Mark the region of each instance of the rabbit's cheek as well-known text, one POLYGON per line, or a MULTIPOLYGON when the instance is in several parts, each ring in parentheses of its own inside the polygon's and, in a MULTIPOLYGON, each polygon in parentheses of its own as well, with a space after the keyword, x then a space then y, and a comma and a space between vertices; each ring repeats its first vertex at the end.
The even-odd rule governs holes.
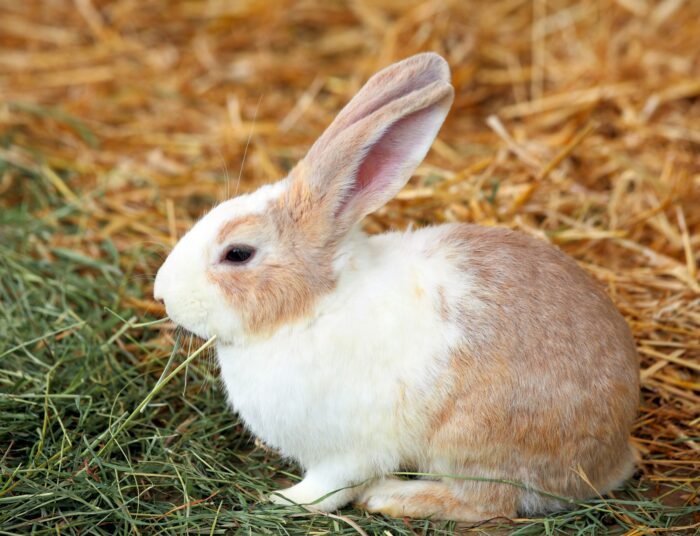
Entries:
POLYGON ((258 266, 249 270, 237 272, 211 271, 208 276, 210 283, 217 287, 224 300, 240 317, 246 331, 251 334, 270 333, 283 324, 298 321, 311 313, 319 295, 326 293, 333 288, 334 283, 329 270, 325 272, 294 268, 283 263, 258 266))

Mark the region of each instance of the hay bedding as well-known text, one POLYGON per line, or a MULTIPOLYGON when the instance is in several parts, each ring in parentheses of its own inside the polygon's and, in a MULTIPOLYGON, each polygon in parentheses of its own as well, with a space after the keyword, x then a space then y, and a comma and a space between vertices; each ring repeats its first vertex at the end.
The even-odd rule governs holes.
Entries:
MULTIPOLYGON (((37 236, 33 255, 54 261, 56 247, 96 260, 105 255, 100 244, 109 239, 121 253, 121 268, 139 278, 141 293, 122 293, 121 306, 146 319, 163 313, 150 299, 150 284, 158 258, 130 255, 137 244, 164 252, 215 201, 282 177, 372 72, 394 60, 426 49, 442 53, 452 65, 456 97, 453 109, 425 164, 396 200, 367 220, 367 231, 454 221, 509 226, 551 241, 573 256, 605 286, 633 329, 641 357, 643 397, 634 439, 640 454, 641 479, 653 495, 670 495, 677 504, 696 505, 699 479, 700 291, 697 262, 700 249, 700 3, 691 0, 578 2, 553 0, 434 1, 271 2, 91 0, 5 1, 0 1, 0 204, 7 209, 28 202, 35 217, 74 231, 52 234, 46 244, 37 236), (44 203, 31 203, 31 182, 74 209, 59 215, 44 203)), ((173 333, 158 326, 146 330, 154 347, 169 348, 173 333)), ((677 525, 688 527, 698 522, 697 512, 677 525)))

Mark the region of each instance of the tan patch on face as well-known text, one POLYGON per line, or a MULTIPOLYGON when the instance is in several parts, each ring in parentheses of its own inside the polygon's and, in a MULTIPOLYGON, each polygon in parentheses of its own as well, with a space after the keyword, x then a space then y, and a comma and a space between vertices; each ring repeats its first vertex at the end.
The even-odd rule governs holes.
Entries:
POLYGON ((281 326, 309 316, 319 298, 333 289, 335 282, 332 266, 333 251, 315 241, 311 199, 304 200, 304 189, 289 193, 302 198, 290 199, 285 196, 271 202, 264 214, 235 219, 223 226, 218 235, 220 240, 235 239, 236 230, 245 225, 247 234, 252 234, 272 243, 263 246, 269 253, 260 264, 224 267, 219 266, 209 272, 209 279, 220 288, 230 303, 243 317, 245 330, 252 335, 270 334, 281 326), (303 204, 292 204, 296 199, 303 204))
POLYGON ((220 229, 217 235, 217 242, 225 242, 230 235, 234 234, 236 230, 243 226, 251 226, 260 225, 264 222, 264 218, 259 215, 249 215, 234 219, 224 224, 220 229))

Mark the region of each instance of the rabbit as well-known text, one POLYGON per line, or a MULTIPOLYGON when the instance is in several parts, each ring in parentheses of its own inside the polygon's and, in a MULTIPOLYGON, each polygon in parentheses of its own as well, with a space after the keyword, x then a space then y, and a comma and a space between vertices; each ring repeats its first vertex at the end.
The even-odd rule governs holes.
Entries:
POLYGON ((222 381, 230 404, 253 434, 304 469, 304 478, 296 485, 269 494, 272 502, 331 512, 353 502, 371 512, 394 516, 472 521, 558 510, 576 500, 603 494, 621 484, 633 472, 634 452, 628 439, 638 406, 639 364, 631 331, 608 297, 575 261, 544 241, 508 229, 467 224, 449 224, 369 236, 360 230, 362 218, 386 204, 404 186, 433 143, 453 101, 449 67, 440 55, 422 52, 377 72, 348 104, 285 179, 221 203, 204 216, 178 242, 157 273, 153 292, 174 322, 204 339, 215 336, 222 381), (423 478, 397 479, 400 469, 423 474, 423 478))

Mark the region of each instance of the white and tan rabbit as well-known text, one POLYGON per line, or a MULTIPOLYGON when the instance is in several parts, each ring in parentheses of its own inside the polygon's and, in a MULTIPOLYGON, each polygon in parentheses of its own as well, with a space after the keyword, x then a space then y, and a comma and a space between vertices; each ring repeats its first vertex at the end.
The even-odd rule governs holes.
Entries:
POLYGON ((299 484, 271 495, 273 502, 310 504, 326 512, 354 501, 371 511, 389 515, 474 520, 561 508, 565 505, 548 494, 581 499, 609 491, 631 475, 634 455, 627 441, 638 403, 638 363, 631 332, 609 299, 574 261, 546 243, 509 230, 457 224, 366 237, 359 229, 360 220, 396 195, 425 156, 447 114, 453 98, 449 69, 442 57, 429 53, 408 58, 375 74, 285 179, 217 205, 180 240, 157 274, 154 293, 174 322, 206 339, 216 334, 222 378, 232 405, 255 435, 304 467, 305 476, 299 484), (402 481, 388 476, 402 468, 437 476, 402 481))

